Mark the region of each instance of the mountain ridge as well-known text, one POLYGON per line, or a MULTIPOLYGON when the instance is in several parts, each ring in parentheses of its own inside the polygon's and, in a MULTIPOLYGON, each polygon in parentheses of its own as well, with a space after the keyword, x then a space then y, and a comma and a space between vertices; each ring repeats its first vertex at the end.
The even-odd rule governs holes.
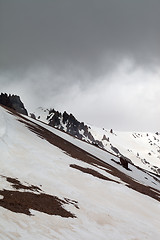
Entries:
POLYGON ((38 108, 37 112, 34 112, 34 117, 51 126, 61 130, 70 134, 73 136, 90 143, 94 145, 110 152, 120 157, 121 157, 129 163, 130 162, 134 163, 143 168, 143 166, 146 170, 151 171, 157 174, 160 174, 160 136, 158 132, 154 133, 145 133, 127 132, 125 133, 112 130, 114 129, 106 130, 105 128, 101 129, 94 126, 88 125, 83 122, 79 122, 73 115, 65 112, 61 113, 53 109, 48 109, 38 108))
POLYGON ((159 240, 160 235, 159 231, 160 211, 159 205, 160 197, 160 176, 153 174, 128 162, 128 169, 123 167, 119 157, 111 154, 103 149, 79 139, 44 123, 18 113, 14 110, 0 106, 0 141, 1 157, 0 161, 1 165, 0 172, 0 210, 1 214, 0 233, 1 240, 11 239, 15 240, 20 239, 35 239, 46 240, 50 239, 65 240, 98 239, 105 240, 107 236, 111 240, 117 239, 121 240, 126 239, 130 240, 147 238, 149 240, 159 240))
MULTIPOLYGON (((128 163, 132 163, 144 169, 155 173, 160 175, 160 136, 158 132, 154 133, 141 133, 131 132, 125 133, 116 131, 112 129, 106 130, 105 128, 101 129, 94 126, 89 125, 83 122, 78 121, 73 114, 69 114, 65 111, 62 113, 57 111, 53 108, 49 109, 38 108, 34 113, 30 113, 30 117, 41 121, 49 125, 67 133, 81 140, 88 142, 93 145, 112 153, 121 158, 121 162, 126 169, 128 167, 128 163)), ((0 103, 6 106, 15 110, 21 114, 28 115, 28 113, 21 101, 19 96, 8 94, 0 94, 0 103)))

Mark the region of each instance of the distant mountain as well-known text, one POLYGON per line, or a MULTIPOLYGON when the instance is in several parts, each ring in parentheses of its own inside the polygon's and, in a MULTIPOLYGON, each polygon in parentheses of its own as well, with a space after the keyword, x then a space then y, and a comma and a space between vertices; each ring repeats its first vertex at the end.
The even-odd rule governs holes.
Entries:
POLYGON ((15 95, 13 95, 9 94, 9 95, 5 93, 1 93, 0 98, 0 104, 4 106, 8 107, 15 110, 19 113, 26 115, 28 115, 28 113, 24 106, 24 105, 21 100, 19 96, 15 95))
POLYGON ((31 115, 34 118, 46 123, 51 126, 61 130, 81 140, 83 140, 92 144, 107 151, 108 151, 117 156, 122 157, 128 162, 131 162, 140 167, 153 172, 160 175, 160 137, 159 133, 146 133, 124 132, 119 132, 112 129, 108 130, 85 124, 84 122, 79 122, 72 114, 68 114, 66 111, 62 113, 53 109, 44 109, 40 107, 31 115))

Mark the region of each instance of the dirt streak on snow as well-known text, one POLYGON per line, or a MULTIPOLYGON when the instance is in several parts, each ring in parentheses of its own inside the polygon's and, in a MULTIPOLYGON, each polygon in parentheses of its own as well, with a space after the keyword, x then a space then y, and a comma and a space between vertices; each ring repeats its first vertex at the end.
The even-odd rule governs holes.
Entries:
MULTIPOLYGON (((74 214, 77 218, 66 218, 59 216, 51 215, 30 209, 31 216, 10 211, 0 206, 1 217, 0 222, 0 239, 5 240, 11 239, 15 240, 19 239, 24 240, 28 239, 33 240, 37 239, 44 240, 52 239, 63 240, 81 239, 88 240, 106 239, 115 240, 131 240, 135 239, 160 240, 159 224, 160 220, 160 208, 159 201, 154 199, 159 194, 160 186, 159 182, 151 175, 132 165, 129 165, 132 171, 128 171, 117 163, 111 160, 112 155, 95 147, 73 138, 68 135, 37 122, 37 125, 22 118, 18 115, 10 115, 7 111, 0 107, 0 125, 1 123, 1 118, 6 117, 7 133, 0 140, 1 157, 0 162, 1 163, 0 174, 12 178, 17 178, 23 186, 33 185, 38 187, 42 190, 44 194, 55 196, 62 200, 73 199, 78 202, 78 209, 72 203, 63 205, 64 209, 74 214), (113 180, 119 181, 120 183, 109 181, 71 167, 69 165, 77 165, 84 170, 90 168, 92 173, 102 175, 109 178, 113 176, 113 180), (126 186, 125 184, 132 185, 135 189, 126 186), (17 121, 17 119, 21 120, 22 122, 17 121), (38 134, 42 138, 37 137, 38 134)), ((8 182, 4 177, 0 177, 1 190, 13 191, 12 181, 8 182)), ((15 191, 27 192, 27 189, 20 189, 15 191)), ((116 162, 118 158, 113 157, 116 162)))

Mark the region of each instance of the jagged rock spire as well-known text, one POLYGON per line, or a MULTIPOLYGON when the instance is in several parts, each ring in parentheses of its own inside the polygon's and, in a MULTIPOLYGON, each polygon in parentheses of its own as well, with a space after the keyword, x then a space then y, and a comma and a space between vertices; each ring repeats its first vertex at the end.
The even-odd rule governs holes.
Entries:
POLYGON ((28 113, 24 106, 24 105, 21 100, 19 96, 15 95, 13 95, 9 94, 9 95, 6 93, 1 93, 0 98, 0 104, 10 108, 13 109, 19 113, 26 115, 28 115, 28 113))

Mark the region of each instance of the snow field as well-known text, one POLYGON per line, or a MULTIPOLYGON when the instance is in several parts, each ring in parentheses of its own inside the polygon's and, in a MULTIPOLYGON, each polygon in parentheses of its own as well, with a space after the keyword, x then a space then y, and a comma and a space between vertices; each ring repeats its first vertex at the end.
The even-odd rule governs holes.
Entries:
MULTIPOLYGON (((64 205, 65 208, 75 214, 77 218, 63 218, 59 216, 49 215, 32 210, 33 216, 12 212, 4 208, 0 207, 1 216, 0 223, 0 239, 4 240, 17 239, 25 240, 32 239, 46 240, 50 239, 65 240, 95 240, 99 239, 104 240, 108 239, 113 240, 137 240, 135 239, 160 240, 160 234, 159 228, 160 218, 160 209, 159 202, 147 196, 134 191, 122 184, 106 181, 84 173, 76 169, 69 167, 70 164, 76 164, 85 168, 89 167, 97 171, 106 176, 119 181, 119 178, 88 164, 73 158, 66 154, 60 149, 52 145, 45 140, 40 138, 25 127, 23 123, 17 121, 15 116, 8 114, 7 111, 0 107, 0 129, 5 129, 0 136, 1 162, 0 175, 16 178, 22 182, 39 186, 45 193, 57 196, 62 199, 67 198, 78 201, 79 210, 72 205, 64 205)), ((95 156, 129 174, 140 182, 144 181, 144 177, 133 167, 132 172, 127 171, 115 163, 111 161, 112 155, 87 143, 78 140, 66 134, 48 126, 42 123, 37 123, 48 129, 54 133, 95 156)), ((0 183, 1 189, 13 189, 10 185, 4 178, 0 177, 0 183)), ((153 186, 152 177, 148 181, 148 185, 153 186)))

